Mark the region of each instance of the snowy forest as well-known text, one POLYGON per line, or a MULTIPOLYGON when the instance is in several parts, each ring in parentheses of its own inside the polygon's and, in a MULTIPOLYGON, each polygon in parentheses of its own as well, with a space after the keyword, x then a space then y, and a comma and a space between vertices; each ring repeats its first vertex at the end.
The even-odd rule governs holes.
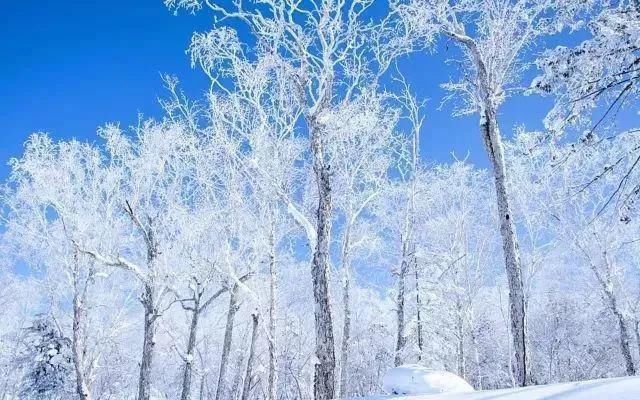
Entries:
POLYGON ((210 30, 195 32, 181 57, 208 80, 199 97, 187 96, 177 75, 162 75, 161 118, 140 117, 134 127, 108 122, 90 140, 60 139, 46 133, 32 133, 19 154, 9 160, 9 174, 0 191, 0 399, 329 400, 383 394, 382 376, 391 367, 412 364, 454 373, 479 390, 635 375, 640 369, 640 145, 637 103, 640 77, 640 1, 634 0, 193 0, 158 0, 158 6, 178 20, 194 13, 209 16, 210 30), (439 164, 421 154, 420 140, 429 134, 430 112, 440 106, 440 99, 418 97, 400 62, 419 52, 445 59, 452 79, 442 83, 453 119, 472 116, 489 167, 479 167, 460 156, 439 164), (551 105, 540 129, 503 129, 503 118, 517 121, 525 111, 506 107, 519 96, 541 96, 551 105))

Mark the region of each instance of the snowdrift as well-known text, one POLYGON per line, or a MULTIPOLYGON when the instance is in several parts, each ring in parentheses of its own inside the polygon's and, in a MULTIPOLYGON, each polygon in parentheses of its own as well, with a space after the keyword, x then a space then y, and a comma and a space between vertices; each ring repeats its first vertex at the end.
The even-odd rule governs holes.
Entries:
POLYGON ((510 389, 486 391, 478 391, 470 393, 453 393, 436 395, 380 396, 367 397, 359 400, 459 400, 640 400, 640 377, 625 377, 623 378, 615 378, 547 385, 510 389))
POLYGON ((395 368, 391 368, 383 377, 383 387, 388 393, 406 395, 415 394, 467 393, 475 390, 462 378, 450 372, 430 370, 419 365, 407 364, 395 368))

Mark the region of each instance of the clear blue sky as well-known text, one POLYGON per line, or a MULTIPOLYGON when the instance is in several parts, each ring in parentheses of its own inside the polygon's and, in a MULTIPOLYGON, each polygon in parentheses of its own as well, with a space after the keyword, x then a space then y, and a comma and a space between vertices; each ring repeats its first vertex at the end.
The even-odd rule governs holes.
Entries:
MULTIPOLYGON (((161 0, 134 0, 89 1, 83 0, 51 1, 22 0, 5 2, 0 17, 0 164, 0 178, 6 177, 8 158, 20 155, 23 143, 31 132, 46 131, 56 138, 79 138, 94 141, 97 127, 107 122, 120 121, 124 126, 136 122, 138 111, 148 116, 160 116, 157 97, 163 94, 160 72, 178 75, 190 96, 200 96, 208 85, 199 71, 191 69, 185 51, 193 31, 205 31, 211 24, 211 15, 204 12, 196 16, 183 13, 176 17, 164 7, 161 0)), ((428 161, 443 162, 451 161, 451 151, 463 158, 469 151, 471 161, 482 166, 487 165, 477 128, 476 117, 452 118, 448 107, 441 111, 437 110, 443 92, 438 86, 453 74, 444 62, 448 53, 442 45, 437 55, 414 55, 400 65, 418 94, 429 101, 422 137, 422 154, 428 161)), ((508 135, 515 124, 525 123, 529 128, 538 128, 549 104, 548 100, 519 97, 509 101, 502 113, 503 131, 508 135)))

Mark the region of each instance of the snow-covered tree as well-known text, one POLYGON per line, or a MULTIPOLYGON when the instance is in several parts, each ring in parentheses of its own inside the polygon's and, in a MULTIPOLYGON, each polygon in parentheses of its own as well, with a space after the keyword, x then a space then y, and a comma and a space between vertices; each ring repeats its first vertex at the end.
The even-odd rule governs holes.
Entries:
POLYGON ((66 398, 73 393, 72 385, 73 379, 71 349, 70 340, 63 336, 53 321, 42 314, 33 322, 32 326, 28 327, 25 342, 25 352, 23 356, 23 361, 26 365, 26 373, 21 384, 21 397, 27 399, 61 399, 66 398))
POLYGON ((575 145, 556 145, 540 133, 520 134, 516 145, 520 152, 528 157, 521 162, 529 166, 530 180, 536 179, 535 185, 546 187, 546 207, 542 209, 554 219, 554 232, 572 250, 565 256, 572 256, 591 273, 602 296, 603 304, 615 319, 618 327, 619 345, 627 375, 634 375, 636 369, 632 352, 632 329, 635 318, 635 296, 628 294, 630 290, 635 293, 633 280, 629 275, 634 268, 629 263, 636 251, 637 229, 631 221, 637 217, 635 211, 627 209, 623 203, 608 208, 621 176, 635 160, 628 156, 627 148, 637 146, 637 138, 633 135, 621 135, 587 149, 577 150, 575 145), (619 169, 610 174, 602 165, 611 165, 615 162, 621 164, 619 169))
MULTIPOLYGON (((332 316, 330 306, 328 278, 330 251, 330 234, 333 215, 332 194, 332 173, 329 126, 333 123, 334 110, 349 104, 369 90, 377 90, 377 82, 395 58, 411 49, 411 38, 403 39, 402 24, 392 2, 390 11, 374 22, 369 19, 367 12, 373 2, 357 0, 345 2, 324 1, 310 4, 285 1, 266 1, 259 5, 235 3, 228 6, 195 0, 179 1, 169 0, 164 3, 171 8, 184 8, 194 12, 206 5, 219 19, 211 32, 194 35, 190 49, 194 63, 200 65, 211 80, 211 93, 233 91, 227 84, 227 79, 234 80, 239 69, 254 70, 252 59, 257 59, 257 65, 271 70, 274 75, 283 74, 290 83, 291 92, 288 100, 296 106, 298 120, 303 123, 308 135, 308 151, 316 187, 317 204, 314 208, 315 227, 311 230, 309 222, 305 222, 312 251, 312 281, 314 285, 316 336, 315 399, 333 398, 335 391, 335 370, 336 366, 332 316), (245 24, 258 44, 252 52, 246 55, 230 19, 245 24)), ((259 89, 266 82, 253 79, 248 90, 259 89)), ((268 79, 265 73, 256 76, 268 79)), ((236 79, 235 84, 245 83, 236 79)))
POLYGON ((610 117, 614 117, 622 107, 633 106, 633 100, 637 98, 638 68, 640 61, 640 43, 639 28, 640 4, 634 0, 622 0, 620 1, 605 1, 594 11, 595 15, 589 20, 585 27, 589 35, 587 39, 572 47, 560 46, 543 52, 536 61, 540 74, 531 84, 532 90, 539 93, 556 96, 555 105, 545 120, 547 128, 559 135, 574 124, 587 129, 585 133, 589 136, 610 117), (592 111, 595 111, 595 120, 591 120, 592 111))
POLYGON ((523 59, 527 49, 543 36, 555 33, 562 29, 588 2, 569 2, 553 0, 476 1, 452 2, 448 0, 416 0, 403 8, 406 22, 427 38, 440 34, 457 45, 461 49, 460 62, 462 66, 460 81, 443 85, 460 104, 455 114, 478 114, 480 131, 494 175, 500 232, 503 240, 503 250, 509 286, 511 328, 514 350, 514 372, 517 385, 522 386, 527 385, 526 314, 522 270, 509 185, 507 164, 504 155, 503 136, 498 118, 501 106, 518 85, 526 63, 523 59))

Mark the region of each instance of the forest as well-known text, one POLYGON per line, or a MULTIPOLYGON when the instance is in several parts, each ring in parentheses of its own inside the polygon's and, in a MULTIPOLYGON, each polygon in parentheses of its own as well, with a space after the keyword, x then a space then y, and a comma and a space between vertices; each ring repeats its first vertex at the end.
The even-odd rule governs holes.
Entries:
POLYGON ((640 141, 637 106, 640 77, 640 1, 632 0, 157 0, 177 20, 191 14, 207 14, 211 29, 193 33, 185 61, 208 81, 200 97, 187 96, 177 75, 163 75, 162 117, 140 117, 134 126, 105 123, 90 140, 62 139, 44 132, 32 133, 19 154, 8 160, 9 174, 0 192, 0 400, 31 399, 329 400, 383 394, 382 377, 390 367, 413 364, 454 373, 478 390, 485 390, 634 375, 640 371, 640 141), (445 59, 452 79, 441 83, 453 119, 471 116, 475 122, 473 134, 481 139, 487 168, 455 156, 443 164, 421 155, 421 140, 429 134, 430 114, 439 102, 417 95, 400 64, 418 53, 445 59), (551 104, 540 129, 502 129, 504 117, 516 121, 528 111, 508 107, 513 98, 539 97, 551 104))

